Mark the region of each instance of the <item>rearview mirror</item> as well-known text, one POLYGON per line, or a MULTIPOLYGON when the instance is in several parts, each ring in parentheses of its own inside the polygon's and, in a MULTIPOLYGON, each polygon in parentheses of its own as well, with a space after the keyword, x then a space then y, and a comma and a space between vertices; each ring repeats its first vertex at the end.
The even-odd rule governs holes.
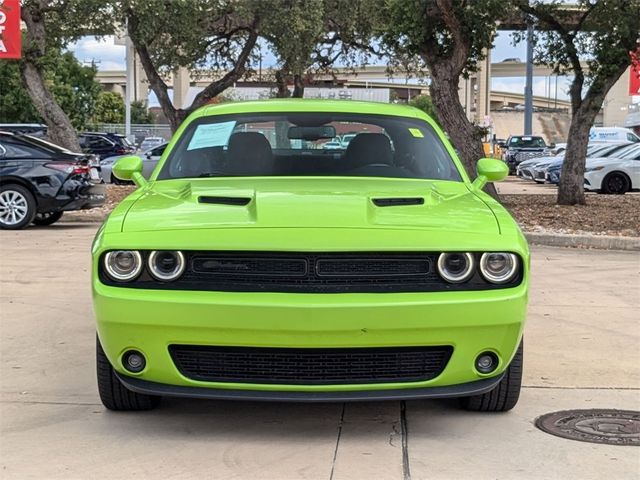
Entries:
POLYGON ((309 141, 313 141, 321 139, 333 139, 336 135, 335 127, 331 126, 293 126, 288 129, 288 139, 297 139, 309 141))
POLYGON ((146 184, 146 181, 142 175, 143 165, 142 159, 138 156, 131 155, 129 156, 125 156, 116 161, 112 169, 113 173, 118 179, 128 181, 132 180, 139 188, 146 184))
POLYGON ((475 190, 481 190, 487 182, 497 182, 502 180, 507 177, 509 170, 508 166, 501 160, 490 158, 482 158, 477 163, 477 178, 473 181, 472 186, 475 190))

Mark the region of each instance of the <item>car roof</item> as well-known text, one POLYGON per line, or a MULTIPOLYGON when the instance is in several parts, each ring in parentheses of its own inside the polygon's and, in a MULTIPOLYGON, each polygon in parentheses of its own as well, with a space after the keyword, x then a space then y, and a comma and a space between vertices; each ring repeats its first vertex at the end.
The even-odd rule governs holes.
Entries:
POLYGON ((196 111, 201 116, 266 112, 285 112, 289 113, 300 112, 353 113, 415 117, 421 116, 423 112, 413 107, 404 105, 348 100, 302 99, 269 99, 253 101, 233 102, 205 106, 196 111))

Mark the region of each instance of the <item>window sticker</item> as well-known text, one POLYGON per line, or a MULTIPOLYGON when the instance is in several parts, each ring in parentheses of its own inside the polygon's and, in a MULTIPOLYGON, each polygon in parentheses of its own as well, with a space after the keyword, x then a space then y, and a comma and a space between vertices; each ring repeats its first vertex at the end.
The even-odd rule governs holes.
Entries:
POLYGON ((237 123, 233 121, 219 123, 198 125, 193 135, 187 148, 187 150, 194 150, 202 148, 222 146, 227 145, 230 136, 236 124, 237 123))
POLYGON ((420 138, 424 138, 424 134, 417 128, 409 128, 409 132, 411 133, 413 137, 420 138))

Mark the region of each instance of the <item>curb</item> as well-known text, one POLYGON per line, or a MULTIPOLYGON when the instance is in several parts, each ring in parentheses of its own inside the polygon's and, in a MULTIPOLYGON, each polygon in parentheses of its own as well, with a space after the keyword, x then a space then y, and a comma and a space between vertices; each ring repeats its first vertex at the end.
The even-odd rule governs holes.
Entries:
POLYGON ((610 236, 559 234, 538 233, 524 232, 525 236, 530 244, 560 247, 574 247, 613 250, 640 251, 640 237, 626 237, 610 236))

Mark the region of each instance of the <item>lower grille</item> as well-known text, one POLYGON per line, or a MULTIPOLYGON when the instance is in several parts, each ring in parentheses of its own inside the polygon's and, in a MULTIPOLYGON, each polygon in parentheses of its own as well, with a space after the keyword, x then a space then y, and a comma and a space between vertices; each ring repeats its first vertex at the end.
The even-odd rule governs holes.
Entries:
POLYGON ((300 384, 317 385, 415 382, 433 379, 443 371, 452 354, 453 348, 449 346, 420 347, 311 349, 232 347, 179 345, 170 345, 169 350, 175 365, 183 375, 191 379, 202 381, 271 384, 300 384))

